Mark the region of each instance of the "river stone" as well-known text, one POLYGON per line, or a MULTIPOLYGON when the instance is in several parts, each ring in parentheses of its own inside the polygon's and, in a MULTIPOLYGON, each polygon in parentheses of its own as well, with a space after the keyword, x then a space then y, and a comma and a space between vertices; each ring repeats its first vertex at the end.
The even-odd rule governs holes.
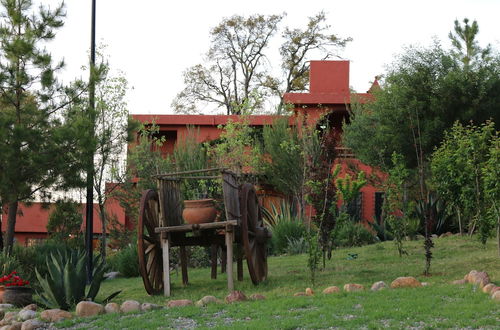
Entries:
POLYGON ((26 306, 21 310, 31 310, 36 312, 38 307, 36 304, 30 304, 26 306))
POLYGON ((36 316, 36 312, 32 310, 21 310, 18 314, 18 320, 20 321, 24 321, 35 318, 36 316))
POLYGON ((49 322, 57 322, 61 321, 65 319, 71 319, 73 316, 70 312, 59 309, 49 309, 42 312, 41 311, 40 318, 43 320, 45 320, 49 322))
POLYGON ((22 326, 22 322, 13 321, 10 325, 6 325, 1 328, 0 329, 3 330, 21 330, 22 326))
POLYGON ((400 277, 396 279, 391 283, 391 288, 410 288, 421 287, 422 285, 418 280, 413 277, 400 277))
POLYGON ((13 312, 9 312, 5 313, 4 317, 2 321, 6 323, 2 325, 10 324, 13 321, 17 319, 18 315, 18 312, 11 311, 13 312))
POLYGON ((232 292, 225 298, 226 303, 231 303, 235 302, 246 301, 247 299, 247 298, 243 292, 237 290, 232 292))
POLYGON ((378 291, 384 289, 388 288, 387 287, 386 283, 383 281, 379 281, 374 283, 373 284, 371 287, 371 291, 378 291))
POLYGON ((182 307, 186 306, 193 305, 193 303, 191 300, 185 299, 182 299, 178 300, 172 300, 167 303, 167 307, 171 308, 176 307, 182 307))
POLYGON ((201 307, 206 306, 210 304, 218 304, 223 303, 223 301, 219 299, 218 299, 214 296, 205 296, 199 300, 195 303, 196 306, 201 307))
POLYGON ((495 286, 495 284, 491 283, 490 283, 486 285, 482 288, 482 291, 485 293, 490 293, 491 291, 495 286))
POLYGON ((465 279, 461 279, 459 280, 454 280, 452 283, 452 284, 457 285, 462 285, 467 283, 467 280, 465 279))
POLYGON ((5 309, 3 310, 7 309, 10 309, 15 307, 14 305, 10 304, 0 304, 0 309, 5 309))
POLYGON ((496 290, 498 291, 495 291, 491 297, 493 299, 497 301, 500 301, 500 290, 496 290))
POLYGON ((489 275, 485 272, 479 272, 475 270, 473 270, 466 275, 465 278, 469 283, 474 284, 478 284, 481 289, 486 285, 490 283, 489 275))
POLYGON ((364 286, 360 284, 350 283, 349 284, 345 284, 343 288, 345 290, 343 291, 349 292, 362 291, 364 290, 364 286))
POLYGON ((148 303, 144 303, 142 304, 141 305, 141 310, 144 311, 149 311, 153 310, 160 309, 163 307, 161 306, 156 304, 148 303))
POLYGON ((329 287, 328 287, 323 290, 323 294, 329 294, 336 293, 340 292, 340 289, 336 286, 331 286, 329 287))
POLYGON ((75 312, 78 317, 89 317, 97 315, 105 313, 104 312, 104 307, 100 304, 90 301, 82 301, 77 304, 75 312))
POLYGON ((314 295, 314 291, 310 288, 306 288, 305 293, 307 296, 312 296, 314 295))
POLYGON ((140 312, 140 304, 138 301, 132 300, 127 300, 123 302, 120 308, 121 312, 125 313, 134 312, 140 312))
POLYGON ((120 306, 116 303, 113 302, 106 304, 104 308, 105 313, 109 314, 112 313, 119 313, 120 311, 120 306))
POLYGON ((22 323, 21 330, 28 330, 45 329, 47 328, 47 324, 46 324, 40 320, 36 319, 29 319, 31 320, 27 320, 22 323))

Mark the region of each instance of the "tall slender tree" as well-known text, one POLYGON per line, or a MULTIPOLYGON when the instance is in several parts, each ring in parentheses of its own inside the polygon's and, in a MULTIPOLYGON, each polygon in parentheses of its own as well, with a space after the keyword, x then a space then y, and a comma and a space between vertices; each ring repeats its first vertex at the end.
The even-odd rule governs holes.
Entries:
POLYGON ((54 39, 56 30, 62 27, 65 14, 63 3, 52 10, 41 5, 37 11, 33 10, 33 2, 29 0, 2 0, 0 18, 0 175, 0 195, 3 201, 8 207, 6 238, 6 252, 11 253, 14 239, 14 232, 19 202, 33 199, 36 195, 41 198, 48 197, 53 188, 65 188, 81 184, 81 153, 84 147, 91 143, 90 137, 83 135, 79 132, 89 124, 81 114, 82 107, 75 106, 83 85, 62 86, 56 79, 56 73, 65 66, 63 61, 54 64, 45 44, 54 39))

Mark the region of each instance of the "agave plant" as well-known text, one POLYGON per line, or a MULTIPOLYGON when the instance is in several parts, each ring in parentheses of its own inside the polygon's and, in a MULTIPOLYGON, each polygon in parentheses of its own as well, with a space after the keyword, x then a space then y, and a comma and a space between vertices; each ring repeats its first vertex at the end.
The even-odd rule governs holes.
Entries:
MULTIPOLYGON (((93 261, 95 266, 93 272, 93 277, 87 291, 86 280, 86 256, 84 251, 72 251, 63 253, 57 252, 48 256, 46 261, 48 270, 48 274, 45 276, 40 275, 39 271, 35 269, 36 275, 43 291, 39 295, 41 302, 51 308, 59 308, 65 310, 69 310, 82 300, 89 300, 94 301, 104 277, 104 264, 97 255, 93 261)), ((104 300, 109 301, 122 291, 117 291, 104 300)))
POLYGON ((267 227, 269 227, 272 231, 280 222, 295 222, 299 221, 298 217, 293 215, 294 213, 291 205, 282 199, 278 207, 273 203, 271 203, 271 208, 269 211, 266 207, 262 207, 262 211, 263 219, 267 227))

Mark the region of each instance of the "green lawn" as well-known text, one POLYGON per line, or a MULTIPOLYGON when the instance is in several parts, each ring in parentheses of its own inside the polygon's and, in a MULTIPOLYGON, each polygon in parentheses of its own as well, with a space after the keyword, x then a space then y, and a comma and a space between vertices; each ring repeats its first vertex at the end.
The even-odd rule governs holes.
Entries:
MULTIPOLYGON (((485 249, 475 239, 455 237, 436 239, 430 277, 422 277, 424 262, 422 241, 406 243, 409 255, 400 259, 392 241, 358 248, 340 249, 335 251, 325 270, 318 273, 313 297, 293 297, 293 293, 302 291, 311 286, 306 255, 269 257, 269 276, 266 282, 258 286, 252 285, 245 269, 245 281, 235 283, 236 289, 241 290, 248 296, 253 293, 261 293, 268 298, 264 301, 245 302, 231 305, 214 305, 202 308, 188 307, 159 310, 140 314, 118 315, 105 315, 97 318, 79 319, 63 322, 57 325, 63 327, 80 326, 86 328, 127 329, 186 328, 194 327, 207 328, 326 328, 330 327, 351 328, 407 328, 500 328, 500 303, 492 301, 488 296, 472 285, 455 286, 448 283, 453 280, 461 278, 472 269, 487 271, 492 281, 500 284, 500 259, 494 242, 490 241, 485 249), (373 282, 383 280, 388 284, 398 276, 413 276, 422 281, 429 282, 430 286, 414 289, 405 289, 323 295, 321 291, 328 286, 335 285, 341 287, 347 283, 361 283, 368 289, 373 282), (358 253, 358 259, 347 260, 348 253, 358 253)), ((103 297, 119 289, 124 291, 114 300, 119 303, 128 299, 155 303, 164 305, 169 299, 186 299, 197 300, 206 295, 213 295, 223 299, 227 294, 225 275, 219 275, 218 280, 210 280, 210 269, 190 269, 190 285, 182 288, 180 274, 173 274, 172 297, 168 299, 162 296, 147 296, 140 278, 110 280, 104 283, 99 296, 103 297)))

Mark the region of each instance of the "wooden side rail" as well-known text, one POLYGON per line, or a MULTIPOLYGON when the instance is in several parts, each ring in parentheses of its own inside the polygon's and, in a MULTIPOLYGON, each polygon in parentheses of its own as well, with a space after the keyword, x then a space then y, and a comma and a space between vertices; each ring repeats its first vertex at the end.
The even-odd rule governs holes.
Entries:
POLYGON ((229 226, 236 226, 239 222, 236 220, 228 220, 230 221, 213 222, 209 223, 197 224, 188 224, 175 226, 163 227, 159 227, 155 228, 155 232, 158 233, 182 232, 192 231, 196 231, 208 229, 223 229, 229 226))

